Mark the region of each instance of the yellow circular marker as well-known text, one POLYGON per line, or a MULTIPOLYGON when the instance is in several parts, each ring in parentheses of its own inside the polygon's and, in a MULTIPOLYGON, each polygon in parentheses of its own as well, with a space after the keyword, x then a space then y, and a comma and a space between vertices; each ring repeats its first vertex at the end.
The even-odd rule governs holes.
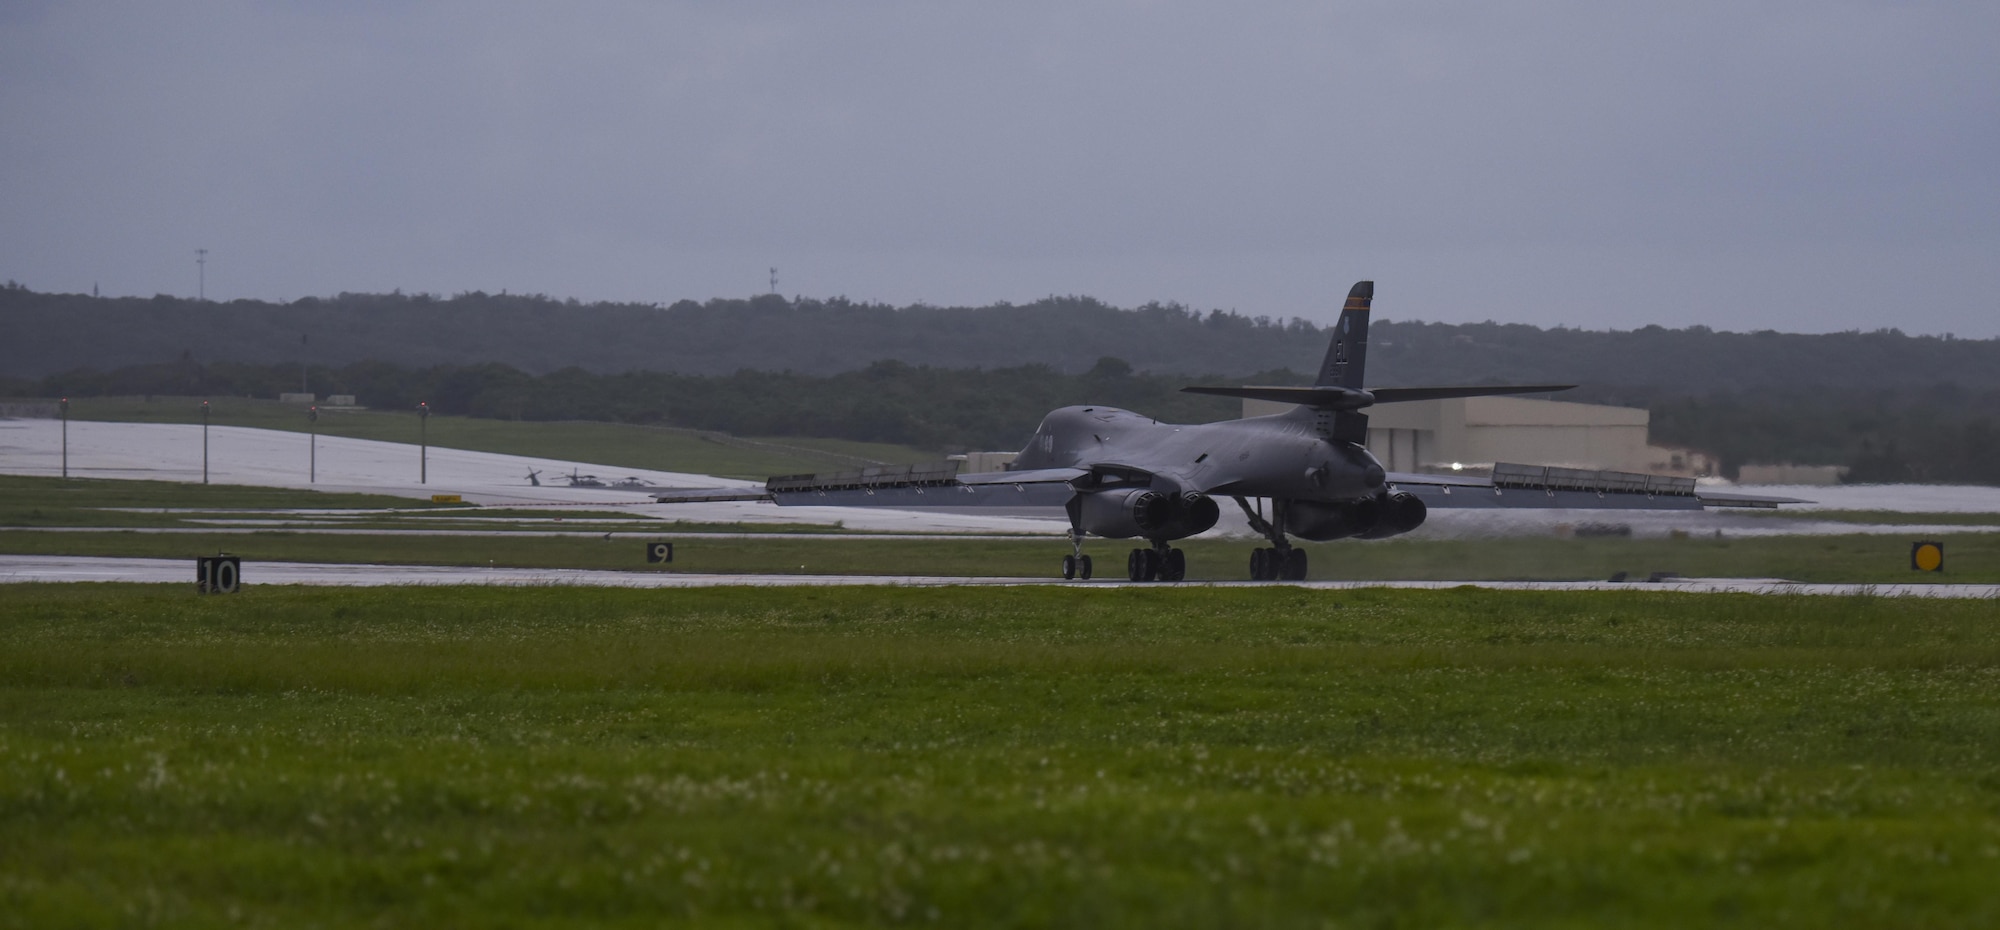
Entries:
POLYGON ((1911 566, 1913 570, 1928 572, 1937 572, 1942 570, 1943 560, 1942 544, 1937 542, 1918 542, 1913 544, 1911 556, 1911 566))

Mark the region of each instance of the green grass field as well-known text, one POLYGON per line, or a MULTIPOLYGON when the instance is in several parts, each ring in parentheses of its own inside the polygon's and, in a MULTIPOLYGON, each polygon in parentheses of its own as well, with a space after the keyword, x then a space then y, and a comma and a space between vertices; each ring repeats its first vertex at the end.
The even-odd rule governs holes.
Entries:
MULTIPOLYGON (((905 464, 938 461, 940 453, 895 445, 809 438, 746 439, 713 432, 586 421, 530 422, 433 415, 422 429, 433 446, 617 466, 757 479, 779 474, 833 471, 857 467, 860 460, 905 464)), ((73 398, 69 415, 74 419, 125 422, 201 423, 200 398, 168 397, 73 398)), ((322 435, 412 443, 419 442, 421 424, 415 411, 364 410, 323 412, 316 426, 322 435)), ((273 400, 210 397, 210 424, 306 432, 309 426, 303 407, 273 400)))
POLYGON ((874 924, 949 926, 1992 926, 2000 916, 2000 619, 1991 603, 1855 598, 1287 589, 710 590, 252 589, 231 597, 197 597, 184 587, 0 585, 0 926, 828 926, 874 924))
MULTIPOLYGON (((636 529, 628 525, 615 528, 677 543, 672 566, 647 566, 639 540, 596 537, 324 535, 294 532, 149 534, 111 530, 82 533, 0 531, 0 552, 16 554, 185 558, 225 551, 246 559, 245 578, 253 582, 256 561, 313 561, 691 572, 1053 577, 1069 545, 1061 537, 1008 539, 824 539, 805 532, 782 538, 679 538, 672 526, 636 529)), ((1922 574, 1909 569, 1909 540, 1886 536, 1769 537, 1743 540, 1685 539, 1576 539, 1536 538, 1423 541, 1387 540, 1307 544, 1313 580, 1604 580, 1620 570, 1639 580, 1661 570, 1691 577, 1777 578, 1804 583, 2000 583, 2000 536, 1985 533, 1944 535, 1947 572, 1922 574)), ((1249 540, 1195 540, 1184 543, 1190 580, 1246 580, 1249 540)), ((1103 579, 1122 579, 1129 542, 1093 540, 1086 544, 1103 579)))

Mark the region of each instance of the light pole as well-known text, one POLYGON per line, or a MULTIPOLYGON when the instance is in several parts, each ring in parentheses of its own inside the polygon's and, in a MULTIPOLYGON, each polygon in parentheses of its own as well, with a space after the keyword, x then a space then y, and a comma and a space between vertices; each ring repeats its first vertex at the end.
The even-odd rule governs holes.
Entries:
POLYGON ((203 482, 206 486, 209 482, 209 435, 210 403, 204 399, 201 406, 203 427, 202 432, 203 462, 203 482))
POLYGON ((419 408, 420 418, 420 484, 427 484, 427 420, 430 413, 427 402, 420 402, 419 408))
POLYGON ((69 399, 65 397, 59 401, 59 408, 61 413, 62 453, 62 475, 63 479, 68 479, 67 454, 67 415, 69 407, 69 399))
POLYGON ((309 483, 316 483, 316 426, 319 415, 316 405, 310 407, 308 412, 310 438, 309 443, 309 483))

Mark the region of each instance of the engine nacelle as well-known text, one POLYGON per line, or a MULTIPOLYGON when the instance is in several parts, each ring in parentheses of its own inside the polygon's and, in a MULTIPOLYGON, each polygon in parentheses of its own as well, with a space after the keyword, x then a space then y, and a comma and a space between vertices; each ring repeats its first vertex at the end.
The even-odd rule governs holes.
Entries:
POLYGON ((1377 539, 1390 537, 1410 532, 1423 524, 1427 515, 1427 507, 1420 498, 1405 491, 1390 496, 1378 506, 1378 518, 1375 526, 1359 536, 1364 539, 1377 539))
POLYGON ((1373 528, 1377 519, 1377 502, 1373 497, 1338 503, 1326 503, 1296 500, 1288 502, 1285 508, 1285 530, 1294 536, 1313 541, 1324 541, 1357 536, 1373 528))
POLYGON ((1174 495, 1144 488, 1127 488, 1083 493, 1080 500, 1082 528, 1088 533, 1109 538, 1179 539, 1206 531, 1215 525, 1220 515, 1220 508, 1211 497, 1197 493, 1174 495))
POLYGON ((1353 537, 1375 539, 1398 535, 1414 530, 1424 522, 1428 510, 1420 499, 1406 492, 1384 497, 1374 497, 1339 503, 1325 503, 1306 501, 1290 501, 1285 510, 1287 532, 1313 542, 1353 537))

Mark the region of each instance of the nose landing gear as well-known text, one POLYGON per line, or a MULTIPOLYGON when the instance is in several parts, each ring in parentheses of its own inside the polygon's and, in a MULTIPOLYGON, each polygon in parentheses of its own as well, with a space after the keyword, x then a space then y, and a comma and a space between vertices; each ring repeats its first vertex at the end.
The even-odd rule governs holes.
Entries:
POLYGON ((1082 552, 1083 532, 1079 529, 1072 529, 1071 538, 1074 553, 1063 557, 1061 577, 1065 580, 1079 579, 1089 581, 1093 572, 1092 557, 1082 552))

